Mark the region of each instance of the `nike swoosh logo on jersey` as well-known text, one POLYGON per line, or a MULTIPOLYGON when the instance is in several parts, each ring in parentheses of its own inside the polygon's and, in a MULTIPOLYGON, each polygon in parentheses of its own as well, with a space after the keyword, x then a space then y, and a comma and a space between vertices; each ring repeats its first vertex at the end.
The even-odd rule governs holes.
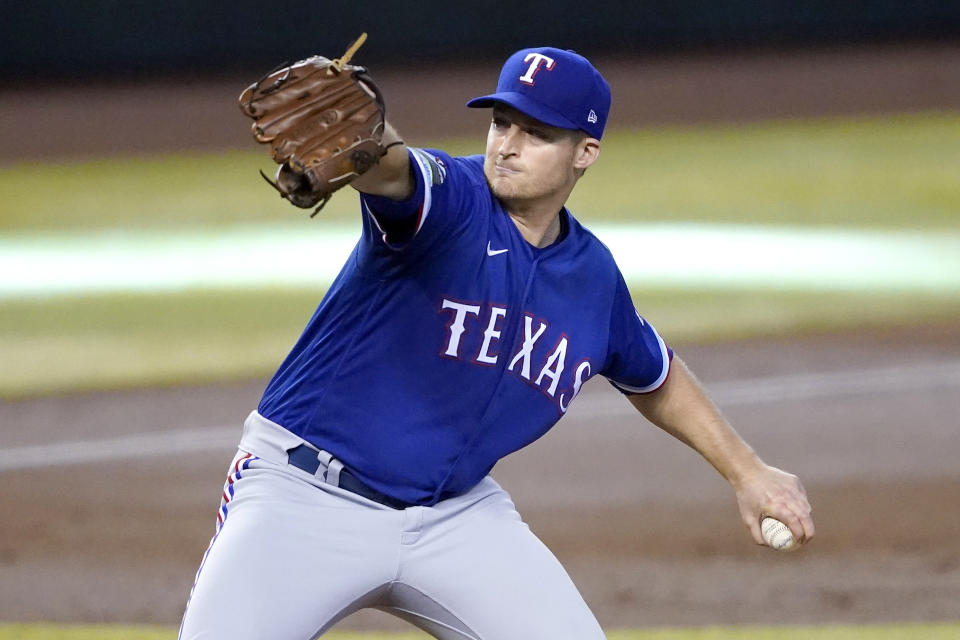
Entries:
POLYGON ((491 248, 491 244, 488 240, 487 253, 488 256, 495 256, 509 251, 509 249, 504 249, 494 250, 491 248))

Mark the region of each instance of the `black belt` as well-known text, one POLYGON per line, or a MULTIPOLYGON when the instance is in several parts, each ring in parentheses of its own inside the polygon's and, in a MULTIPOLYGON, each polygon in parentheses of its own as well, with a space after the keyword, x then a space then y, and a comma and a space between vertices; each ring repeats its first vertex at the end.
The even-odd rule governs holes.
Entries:
MULTIPOLYGON (((392 497, 382 493, 366 485, 346 469, 342 468, 339 473, 339 481, 336 486, 391 508, 401 510, 415 505, 392 497)), ((305 444, 301 444, 288 451, 288 463, 314 476, 321 464, 317 456, 319 452, 305 444)))

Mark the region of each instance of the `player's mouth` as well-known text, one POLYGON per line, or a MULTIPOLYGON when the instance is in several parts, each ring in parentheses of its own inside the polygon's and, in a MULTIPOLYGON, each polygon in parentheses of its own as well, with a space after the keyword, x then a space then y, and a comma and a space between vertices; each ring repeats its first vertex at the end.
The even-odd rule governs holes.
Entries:
POLYGON ((521 172, 517 169, 509 167, 499 164, 495 164, 495 170, 498 175, 515 175, 521 172))

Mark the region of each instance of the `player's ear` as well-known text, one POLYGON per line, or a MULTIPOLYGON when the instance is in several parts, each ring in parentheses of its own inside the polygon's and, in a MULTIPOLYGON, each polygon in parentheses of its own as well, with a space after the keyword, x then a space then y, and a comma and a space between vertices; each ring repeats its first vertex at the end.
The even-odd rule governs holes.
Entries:
POLYGON ((598 159, 600 152, 600 140, 590 137, 585 137, 579 141, 576 147, 574 157, 574 168, 584 170, 590 166, 598 159))

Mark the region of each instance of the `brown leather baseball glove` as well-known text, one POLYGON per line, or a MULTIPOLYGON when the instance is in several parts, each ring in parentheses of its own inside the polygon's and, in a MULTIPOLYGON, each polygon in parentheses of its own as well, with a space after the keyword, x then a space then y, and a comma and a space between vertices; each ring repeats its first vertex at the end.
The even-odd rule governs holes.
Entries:
POLYGON ((380 92, 363 67, 346 64, 366 38, 365 32, 352 44, 341 58, 332 60, 316 55, 269 73, 244 91, 239 98, 241 111, 254 120, 252 131, 257 142, 270 145, 273 158, 279 165, 275 181, 260 173, 282 196, 297 207, 306 208, 316 207, 311 218, 326 204, 332 194, 375 165, 386 152, 382 142, 385 118, 385 106, 380 92))

